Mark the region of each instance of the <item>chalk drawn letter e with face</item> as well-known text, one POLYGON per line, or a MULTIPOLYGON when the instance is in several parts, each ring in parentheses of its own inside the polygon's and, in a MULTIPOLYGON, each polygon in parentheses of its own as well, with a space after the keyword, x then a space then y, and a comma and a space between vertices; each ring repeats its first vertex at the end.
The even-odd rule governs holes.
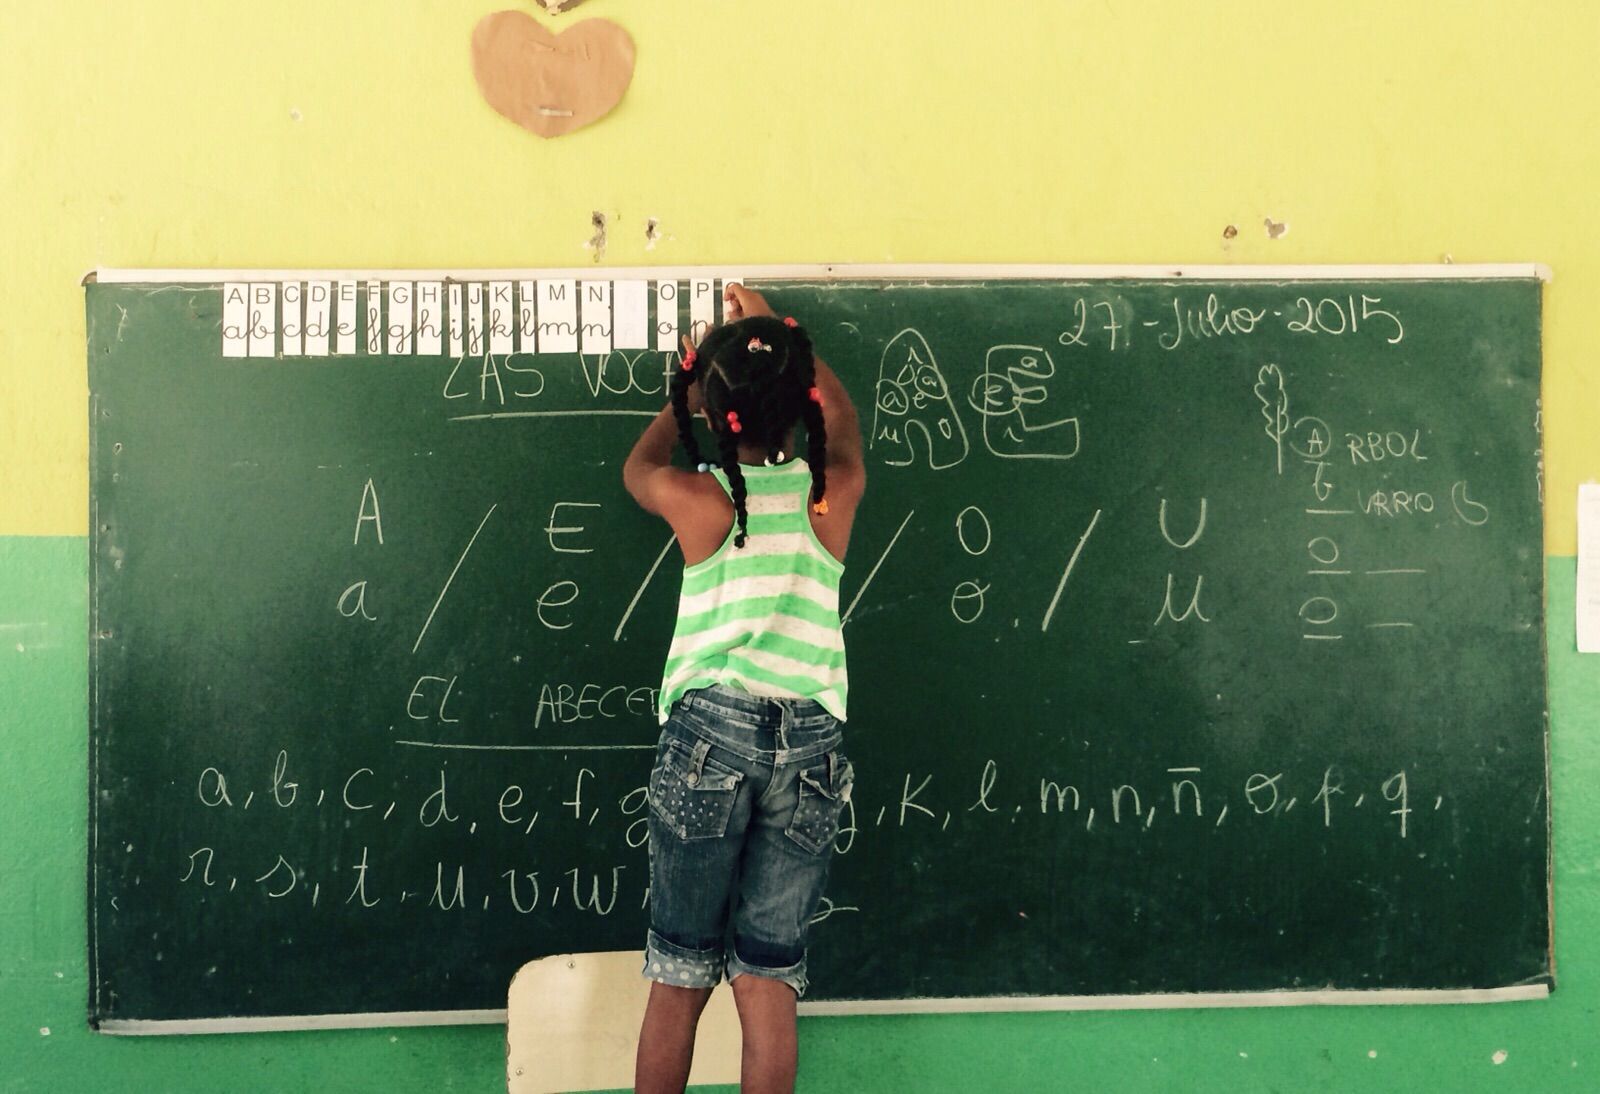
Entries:
POLYGON ((912 438, 920 432, 930 468, 937 470, 952 467, 962 462, 970 452, 967 437, 948 385, 925 338, 910 327, 896 335, 886 347, 881 361, 869 447, 879 451, 890 466, 909 466, 917 461, 917 446, 912 438))
POLYGON ((1043 347, 1016 345, 996 345, 986 353, 984 370, 975 380, 968 394, 969 404, 981 415, 981 432, 987 450, 1001 458, 1070 459, 1078 453, 1080 442, 1079 420, 1075 416, 1049 420, 1049 411, 1042 406, 1050 399, 1045 382, 1054 378, 1056 370, 1053 360, 1043 347))

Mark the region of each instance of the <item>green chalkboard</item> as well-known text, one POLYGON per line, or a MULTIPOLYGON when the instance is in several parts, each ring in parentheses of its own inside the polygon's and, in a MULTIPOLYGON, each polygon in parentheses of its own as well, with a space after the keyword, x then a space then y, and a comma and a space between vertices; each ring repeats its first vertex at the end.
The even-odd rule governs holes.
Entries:
MULTIPOLYGON (((767 280, 773 304, 805 322, 860 406, 871 479, 844 578, 852 705, 845 743, 859 777, 810 958, 814 1000, 918 1000, 1233 992, 1502 988, 1551 982, 1540 440, 1540 283, 1532 277, 1345 279, 931 278, 767 280)), ((91 1015, 96 1024, 497 1009, 519 964, 550 952, 641 948, 647 896, 644 794, 657 727, 650 710, 676 603, 678 565, 665 526, 635 509, 619 481, 623 455, 659 402, 672 325, 706 318, 715 278, 681 270, 682 280, 359 279, 94 283, 86 289, 92 435, 91 1015)))

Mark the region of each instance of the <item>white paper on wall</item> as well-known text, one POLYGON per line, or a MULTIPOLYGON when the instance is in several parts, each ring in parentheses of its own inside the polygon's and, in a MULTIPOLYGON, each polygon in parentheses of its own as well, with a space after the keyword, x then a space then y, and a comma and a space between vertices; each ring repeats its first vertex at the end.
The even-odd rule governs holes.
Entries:
POLYGON ((223 285, 222 351, 224 358, 240 358, 248 356, 250 339, 250 286, 246 283, 236 283, 230 282, 223 285))
POLYGON ((409 355, 413 353, 413 283, 401 281, 388 283, 388 299, 387 348, 389 353, 395 355, 409 355))
POLYGON ((463 285, 453 282, 448 288, 448 311, 447 315, 448 347, 449 356, 459 358, 464 354, 464 322, 463 285))
POLYGON ((716 325, 718 316, 717 297, 718 292, 716 279, 708 277, 696 277, 688 281, 690 324, 689 337, 697 345, 712 327, 716 325))
POLYGON ((613 287, 613 342, 616 349, 646 349, 650 347, 648 306, 649 302, 648 282, 639 280, 617 281, 613 287))
POLYGON ((681 349, 678 332, 680 324, 679 309, 680 287, 677 281, 659 281, 656 290, 656 301, 655 342, 657 351, 674 352, 681 349))
POLYGON ((281 332, 283 356, 303 356, 303 310, 304 297, 301 283, 290 281, 282 284, 281 332))
POLYGON ((465 286, 466 307, 466 353, 470 356, 481 356, 484 351, 485 340, 484 317, 484 286, 480 283, 470 283, 465 286))
POLYGON ((363 337, 365 352, 369 355, 379 355, 383 353, 382 322, 382 283, 378 281, 370 281, 366 283, 365 294, 363 337))
POLYGON ((531 354, 537 352, 538 346, 536 319, 536 290, 534 281, 520 281, 517 288, 518 304, 517 337, 517 352, 531 354))
POLYGON ((252 283, 250 288, 249 331, 249 351, 251 357, 271 357, 276 354, 277 286, 272 283, 252 283))
POLYGON ((440 356, 443 324, 443 284, 435 281, 417 282, 415 298, 416 315, 415 330, 415 351, 417 355, 440 356))
POLYGON ((334 320, 336 337, 336 353, 342 355, 350 355, 355 353, 358 327, 358 316, 357 307, 358 287, 355 281, 340 281, 337 286, 337 294, 334 320))
POLYGON ((586 281, 581 283, 581 352, 597 354, 610 352, 612 345, 612 320, 610 290, 610 283, 602 281, 586 281))
POLYGON ((332 310, 332 284, 327 281, 312 281, 307 283, 305 295, 304 349, 307 356, 326 357, 329 352, 332 310))
POLYGON ((490 352, 498 354, 509 354, 515 351, 515 333, 516 315, 512 282, 490 282, 487 296, 489 343, 490 352))
POLYGON ((540 280, 537 298, 540 353, 574 353, 578 351, 577 285, 574 280, 540 280))

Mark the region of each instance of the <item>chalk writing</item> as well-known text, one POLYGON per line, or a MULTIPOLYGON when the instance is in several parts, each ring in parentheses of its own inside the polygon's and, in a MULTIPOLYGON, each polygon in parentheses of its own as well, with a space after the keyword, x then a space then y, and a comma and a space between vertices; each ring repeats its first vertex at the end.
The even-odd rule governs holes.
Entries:
MULTIPOLYGON (((640 783, 621 790, 581 763, 541 793, 524 780, 496 782, 490 770, 473 772, 466 789, 454 787, 442 768, 430 784, 415 785, 411 802, 400 801, 420 830, 465 826, 470 815, 501 822, 489 860, 401 859, 373 852, 403 835, 393 829, 387 837, 359 788, 386 784, 391 776, 380 765, 359 767, 340 778, 319 770, 308 777, 343 786, 343 801, 356 824, 348 864, 317 860, 302 846, 261 851, 214 842, 186 847, 171 858, 174 883, 198 893, 231 894, 221 883, 232 874, 254 882, 228 899, 282 901, 298 893, 306 914, 352 915, 415 896, 411 914, 548 914, 601 918, 646 907, 647 788, 640 783), (595 839, 587 859, 583 845, 552 853, 525 842, 540 814, 537 793, 565 824, 590 829, 603 817, 616 836, 595 839), (324 885, 341 886, 342 898, 322 907, 318 895, 324 885)), ((922 840, 1014 839, 1015 824, 1078 822, 1085 839, 1167 839, 1189 826, 1223 829, 1228 817, 1241 814, 1252 823, 1226 825, 1234 840, 1249 840, 1257 824, 1294 824, 1308 841, 1354 824, 1371 840, 1410 841, 1420 816, 1450 826, 1449 788, 1431 791, 1433 807, 1420 815, 1412 805, 1415 781, 1407 767, 1335 762, 1307 770, 1265 767, 1228 772, 1201 765, 1149 763, 1137 771, 1114 772, 1076 764, 1073 773, 1040 772, 1031 760, 990 757, 954 784, 923 769, 885 773, 858 783, 845 809, 833 850, 843 856, 860 853, 859 839, 890 840, 895 854, 917 854, 896 833, 914 833, 922 840), (859 808, 875 818, 864 832, 856 819, 859 808), (1387 805, 1377 811, 1366 805, 1369 796, 1387 805)), ((835 894, 830 912, 861 909, 847 894, 835 894)), ((199 782, 215 786, 220 773, 207 767, 199 782)))
POLYGON ((967 458, 969 447, 966 431, 946 379, 928 343, 918 331, 909 328, 896 335, 884 349, 879 368, 872 426, 868 438, 869 448, 876 449, 890 466, 908 466, 916 462, 919 446, 928 467, 935 470, 954 467, 967 458))

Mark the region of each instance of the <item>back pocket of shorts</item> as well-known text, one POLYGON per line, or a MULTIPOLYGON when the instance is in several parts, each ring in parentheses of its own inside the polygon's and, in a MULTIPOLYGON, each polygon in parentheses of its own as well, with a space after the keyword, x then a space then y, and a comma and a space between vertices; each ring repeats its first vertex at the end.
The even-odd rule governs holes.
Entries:
POLYGON ((839 833, 842 812, 849 798, 854 776, 853 765, 841 754, 836 752, 821 758, 820 762, 802 770, 798 777, 798 798, 794 815, 785 833, 801 847, 811 853, 820 855, 829 849, 839 833))
POLYGON ((651 807, 658 817, 682 839, 704 839, 721 837, 725 834, 743 774, 707 755, 696 768, 693 748, 673 738, 652 772, 649 793, 651 807))

